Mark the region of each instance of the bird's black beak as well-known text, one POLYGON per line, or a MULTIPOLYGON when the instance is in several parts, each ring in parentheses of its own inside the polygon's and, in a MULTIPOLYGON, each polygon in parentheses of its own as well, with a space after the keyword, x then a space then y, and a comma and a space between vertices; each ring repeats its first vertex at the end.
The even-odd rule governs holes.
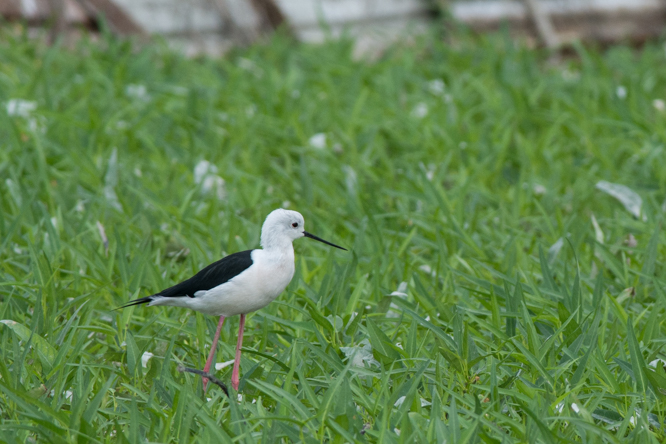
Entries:
POLYGON ((347 251, 348 250, 344 248, 327 241, 320 238, 314 235, 304 231, 303 234, 306 237, 319 241, 323 243, 334 247, 342 250, 347 251))

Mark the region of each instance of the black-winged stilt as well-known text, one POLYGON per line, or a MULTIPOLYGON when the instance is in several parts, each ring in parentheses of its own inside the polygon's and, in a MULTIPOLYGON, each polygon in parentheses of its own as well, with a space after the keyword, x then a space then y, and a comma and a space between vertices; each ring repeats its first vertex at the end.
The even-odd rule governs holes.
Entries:
MULTIPOLYGON (((208 374, 215 356, 216 348, 225 317, 240 315, 239 332, 234 365, 232 373, 232 387, 238 391, 240 355, 246 314, 257 310, 269 304, 284 290, 291 280, 295 272, 293 241, 302 237, 308 237, 346 251, 346 249, 304 231, 304 217, 296 211, 277 209, 268 215, 262 227, 261 236, 261 249, 249 250, 235 253, 209 265, 190 278, 180 283, 155 294, 131 301, 120 308, 147 303, 150 306, 167 305, 189 308, 202 313, 220 317, 213 341, 211 350, 203 371, 208 374)), ((204 377, 204 392, 209 380, 204 377)))

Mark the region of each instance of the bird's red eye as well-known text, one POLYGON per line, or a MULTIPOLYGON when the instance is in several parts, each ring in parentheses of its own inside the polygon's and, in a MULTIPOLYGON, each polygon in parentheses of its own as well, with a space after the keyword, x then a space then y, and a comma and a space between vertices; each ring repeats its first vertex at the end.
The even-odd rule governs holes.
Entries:
POLYGON ((294 222, 293 224, 292 222, 292 227, 296 228, 298 227, 298 223, 294 222))

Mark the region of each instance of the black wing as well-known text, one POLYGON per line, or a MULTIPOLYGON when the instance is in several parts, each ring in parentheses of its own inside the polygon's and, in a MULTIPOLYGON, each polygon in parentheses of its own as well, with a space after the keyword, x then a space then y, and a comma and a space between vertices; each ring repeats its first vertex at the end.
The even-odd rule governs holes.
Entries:
POLYGON ((170 297, 181 297, 185 296, 194 297, 196 291, 209 290, 228 281, 243 272, 253 264, 251 256, 252 250, 247 250, 229 255, 209 265, 190 278, 180 283, 147 297, 136 299, 118 308, 123 308, 150 302, 155 296, 170 297))
POLYGON ((251 266, 253 262, 251 256, 252 250, 247 250, 229 255, 209 265, 190 278, 182 282, 155 294, 153 296, 173 297, 184 296, 194 297, 194 295, 197 291, 208 290, 227 282, 244 271, 251 266))

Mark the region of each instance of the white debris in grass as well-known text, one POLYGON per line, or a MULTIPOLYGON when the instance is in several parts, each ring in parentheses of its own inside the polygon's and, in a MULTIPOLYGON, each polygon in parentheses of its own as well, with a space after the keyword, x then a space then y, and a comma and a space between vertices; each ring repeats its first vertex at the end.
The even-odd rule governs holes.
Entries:
POLYGON ((575 82, 579 80, 580 78, 580 73, 577 71, 572 70, 568 68, 562 71, 562 77, 565 81, 570 82, 575 82))
MULTIPOLYGON (((406 292, 408 283, 402 281, 399 285, 397 290, 393 291, 390 295, 404 299, 408 296, 406 292)), ((400 312, 400 307, 393 303, 391 303, 389 309, 386 314, 386 317, 390 317, 393 318, 400 317, 399 310, 400 312)))
POLYGON ((21 99, 10 99, 6 104, 6 111, 9 116, 25 118, 28 124, 28 127, 31 131, 44 133, 46 128, 46 121, 44 116, 34 116, 33 113, 37 107, 37 103, 33 101, 28 101, 21 99))
POLYGON ((242 69, 247 71, 251 71, 255 69, 256 65, 252 60, 245 58, 242 57, 237 60, 237 65, 242 69))
POLYGON ((237 63, 240 68, 255 75, 255 77, 259 78, 263 75, 263 71, 260 66, 257 65, 253 60, 246 58, 239 58, 237 63))
POLYGON ((128 98, 136 100, 145 102, 150 100, 150 97, 148 93, 145 85, 141 84, 128 84, 125 88, 125 94, 128 98))
POLYGON ((6 105, 6 111, 9 116, 14 116, 27 118, 37 107, 37 103, 33 101, 29 101, 21 99, 9 99, 6 105))
POLYGON ((286 209, 290 207, 291 206, 291 202, 287 200, 283 201, 281 206, 286 209))
POLYGON ((342 168, 345 174, 345 183, 348 193, 352 195, 356 195, 357 177, 356 171, 352 167, 348 165, 344 165, 342 168))
POLYGON ((67 390, 64 392, 65 398, 66 400, 71 402, 73 394, 73 391, 69 390, 67 390))
POLYGON ((636 248, 638 244, 637 240, 636 239, 633 235, 632 233, 629 233, 625 242, 629 248, 636 248))
POLYGON ((185 87, 174 85, 172 85, 168 87, 168 91, 175 95, 183 97, 188 95, 188 89, 185 87))
POLYGON ((230 360, 225 362, 217 363, 215 365, 215 370, 218 371, 223 369, 229 366, 234 364, 235 360, 230 360))
POLYGON ((428 107, 425 103, 421 102, 414 107, 414 108, 411 113, 412 116, 421 119, 428 115, 428 107))
MULTIPOLYGON (((606 193, 620 201, 624 205, 625 209, 631 213, 635 217, 639 219, 641 215, 642 199, 638 194, 625 185, 612 183, 605 181, 600 181, 596 184, 596 188, 606 193)), ((643 222, 648 219, 643 215, 643 222)))
POLYGON ((226 194, 225 181, 217 174, 218 170, 217 166, 205 160, 201 160, 194 168, 194 182, 201 187, 202 192, 205 194, 209 194, 215 191, 215 194, 219 200, 225 200, 226 194))
POLYGON ((401 316, 399 312, 400 311, 400 307, 393 303, 391 303, 390 306, 389 310, 387 311, 386 316, 388 318, 397 318, 401 316))
POLYGON ((445 84, 443 80, 441 79, 434 79, 428 82, 428 89, 432 94, 440 96, 444 93, 445 88, 445 84))
POLYGON ((604 234, 599 225, 593 213, 591 217, 591 218, 595 233, 595 240, 603 245, 604 241, 604 234))
POLYGON ((657 368, 660 364, 662 367, 666 367, 666 360, 660 359, 659 358, 650 362, 648 365, 653 368, 657 368))
POLYGON ((352 366, 357 367, 365 367, 366 362, 368 366, 375 365, 380 368, 380 363, 375 359, 372 353, 372 347, 368 340, 369 339, 363 339, 358 345, 350 347, 340 347, 340 350, 344 353, 347 358, 351 359, 352 366))
POLYGON ((143 353, 141 357, 141 361, 142 367, 146 368, 148 364, 148 362, 154 355, 150 352, 147 351, 143 353))
POLYGON ((533 191, 536 196, 540 196, 545 194, 547 190, 546 187, 540 184, 534 184, 533 187, 533 191))
POLYGON ((104 226, 102 225, 100 221, 96 221, 96 226, 97 228, 105 250, 105 255, 108 255, 109 242, 105 230, 104 226))
POLYGON ((561 237, 549 248, 548 253, 548 261, 552 264, 559 254, 561 250, 563 245, 564 239, 565 238, 561 237))
POLYGON ((117 148, 114 147, 108 161, 104 182, 105 183, 103 191, 106 199, 110 206, 122 212, 122 208, 115 190, 118 183, 118 153, 117 148))
POLYGON ((432 181, 434 177, 436 169, 436 165, 432 163, 429 163, 427 167, 423 162, 419 162, 419 166, 421 169, 425 174, 428 181, 432 181))
POLYGON ((580 408, 579 407, 576 403, 572 403, 571 405, 571 409, 576 413, 578 413, 580 412, 580 408))
POLYGON ((627 96, 627 90, 625 86, 619 85, 616 89, 616 95, 619 99, 624 100, 627 96))
POLYGON ((238 393, 237 396, 237 400, 238 402, 242 402, 243 400, 243 395, 240 393, 238 393))
POLYGON ((654 99, 652 103, 653 107, 657 110, 661 112, 662 112, 666 110, 666 103, 664 100, 660 99, 654 99))
POLYGON ((406 298, 408 296, 406 292, 408 286, 407 282, 401 282, 396 290, 391 293, 390 296, 397 296, 402 298, 406 298))
POLYGON ((437 273, 434 271, 432 269, 429 265, 425 264, 418 267, 418 268, 425 273, 430 275, 432 277, 436 277, 437 273))
POLYGON ((565 406, 565 404, 564 402, 560 402, 560 403, 556 405, 555 410, 558 413, 562 413, 563 410, 565 406))
POLYGON ((632 426, 636 427, 637 417, 639 417, 638 413, 637 413, 633 415, 629 418, 629 422, 632 426))
POLYGON ((317 133, 310 137, 308 141, 309 146, 316 149, 321 150, 325 149, 327 147, 326 134, 324 133, 317 133))

